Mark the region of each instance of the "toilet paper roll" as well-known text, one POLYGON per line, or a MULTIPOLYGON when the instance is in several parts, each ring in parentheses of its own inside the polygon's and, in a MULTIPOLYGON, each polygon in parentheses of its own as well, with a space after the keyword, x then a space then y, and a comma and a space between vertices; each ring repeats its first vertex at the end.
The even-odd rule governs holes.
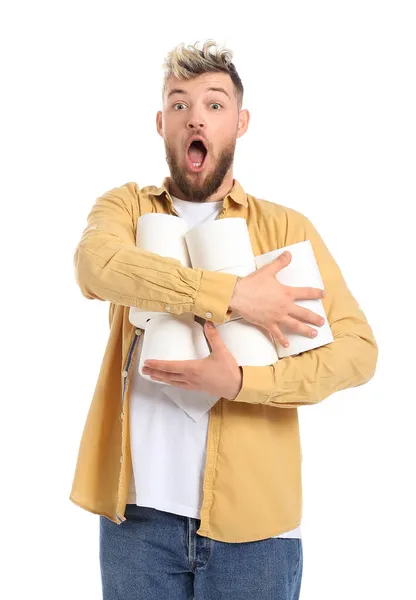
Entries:
POLYGON ((191 261, 193 267, 213 271, 217 271, 238 265, 244 265, 255 271, 256 265, 246 221, 242 218, 224 218, 202 224, 190 230, 185 236, 186 241, 191 261))
POLYGON ((147 324, 146 330, 144 334, 142 350, 139 363, 139 374, 146 379, 151 380, 150 377, 142 372, 145 360, 149 359, 173 361, 190 360, 204 358, 210 354, 210 350, 204 335, 202 326, 194 320, 194 315, 191 313, 186 313, 180 316, 160 314, 150 319, 147 324))
MULTIPOLYGON (((277 249, 255 258, 258 269, 269 263, 287 250, 291 253, 292 259, 290 264, 276 274, 278 281, 284 285, 296 287, 311 287, 325 289, 310 241, 306 240, 283 248, 277 249)), ((313 326, 317 330, 318 334, 314 339, 289 331, 283 325, 279 327, 289 342, 289 348, 284 348, 278 341, 276 345, 279 358, 295 355, 325 345, 334 341, 333 335, 329 325, 322 301, 318 299, 296 301, 297 305, 310 310, 322 316, 325 320, 325 324, 319 327, 313 326)))
POLYGON ((136 327, 145 330, 149 320, 154 317, 163 314, 167 313, 157 312, 145 311, 137 307, 130 307, 129 316, 129 321, 136 327))
POLYGON ((243 319, 232 321, 217 326, 217 331, 227 347, 236 360, 239 366, 266 366, 278 361, 278 357, 274 343, 270 335, 265 331, 255 325, 248 322, 243 319))
MULTIPOLYGON (((183 266, 191 267, 190 259, 184 236, 190 228, 187 221, 179 217, 171 215, 155 213, 149 213, 139 217, 137 222, 136 239, 136 245, 142 249, 159 255, 179 260, 183 266)), ((134 326, 145 330, 148 322, 152 317, 167 313, 161 312, 147 311, 137 307, 131 307, 129 313, 129 320, 134 326)))
POLYGON ((137 222, 136 239, 136 245, 144 250, 179 260, 183 266, 190 267, 191 263, 185 239, 185 234, 189 231, 190 226, 186 220, 173 215, 154 213, 150 213, 140 216, 137 222))

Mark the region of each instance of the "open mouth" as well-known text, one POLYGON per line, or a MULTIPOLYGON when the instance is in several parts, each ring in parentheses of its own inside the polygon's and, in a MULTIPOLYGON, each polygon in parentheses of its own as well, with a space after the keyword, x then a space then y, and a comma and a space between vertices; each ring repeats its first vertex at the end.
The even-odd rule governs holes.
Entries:
POLYGON ((206 162, 206 158, 208 153, 206 146, 202 140, 193 140, 189 146, 187 152, 187 162, 189 170, 193 172, 201 172, 204 168, 206 162))

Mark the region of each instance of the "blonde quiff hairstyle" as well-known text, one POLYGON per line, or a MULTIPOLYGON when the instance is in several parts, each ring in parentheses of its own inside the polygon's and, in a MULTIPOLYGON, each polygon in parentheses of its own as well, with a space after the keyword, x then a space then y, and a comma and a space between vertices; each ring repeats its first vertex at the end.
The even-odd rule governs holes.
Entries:
POLYGON ((167 81, 171 76, 181 79, 191 79, 205 73, 212 72, 223 72, 228 73, 233 82, 239 111, 241 110, 244 90, 242 82, 232 61, 233 53, 224 47, 219 47, 215 41, 211 40, 207 40, 203 45, 202 49, 198 49, 198 41, 193 45, 186 46, 182 43, 169 52, 163 65, 165 72, 162 91, 164 93, 167 81))

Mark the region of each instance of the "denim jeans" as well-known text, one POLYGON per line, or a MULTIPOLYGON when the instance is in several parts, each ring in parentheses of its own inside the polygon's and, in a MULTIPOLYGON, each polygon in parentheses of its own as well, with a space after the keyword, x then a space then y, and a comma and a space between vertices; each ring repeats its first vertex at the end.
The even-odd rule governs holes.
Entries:
POLYGON ((198 520, 128 503, 125 513, 126 520, 121 524, 117 524, 100 515, 100 563, 103 600, 299 600, 303 563, 302 540, 295 538, 276 538, 244 543, 223 543, 195 534, 200 524, 198 520))

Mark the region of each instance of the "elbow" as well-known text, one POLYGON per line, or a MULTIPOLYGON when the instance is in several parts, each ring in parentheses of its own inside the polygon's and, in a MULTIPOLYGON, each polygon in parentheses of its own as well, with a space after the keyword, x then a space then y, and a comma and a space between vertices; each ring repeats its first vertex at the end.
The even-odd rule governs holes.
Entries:
POLYGON ((75 280, 80 289, 83 296, 88 299, 99 299, 99 297, 93 293, 93 292, 90 288, 90 283, 92 279, 91 267, 90 269, 88 258, 83 250, 78 246, 75 252, 73 260, 74 272, 75 280))
POLYGON ((375 375, 378 361, 378 345, 372 333, 369 336, 357 338, 359 339, 359 345, 355 359, 356 367, 359 374, 359 380, 358 385, 364 384, 370 381, 375 375))
POLYGON ((373 339, 369 345, 369 350, 370 372, 369 376, 368 381, 374 377, 376 371, 378 360, 378 346, 374 338, 373 339))

